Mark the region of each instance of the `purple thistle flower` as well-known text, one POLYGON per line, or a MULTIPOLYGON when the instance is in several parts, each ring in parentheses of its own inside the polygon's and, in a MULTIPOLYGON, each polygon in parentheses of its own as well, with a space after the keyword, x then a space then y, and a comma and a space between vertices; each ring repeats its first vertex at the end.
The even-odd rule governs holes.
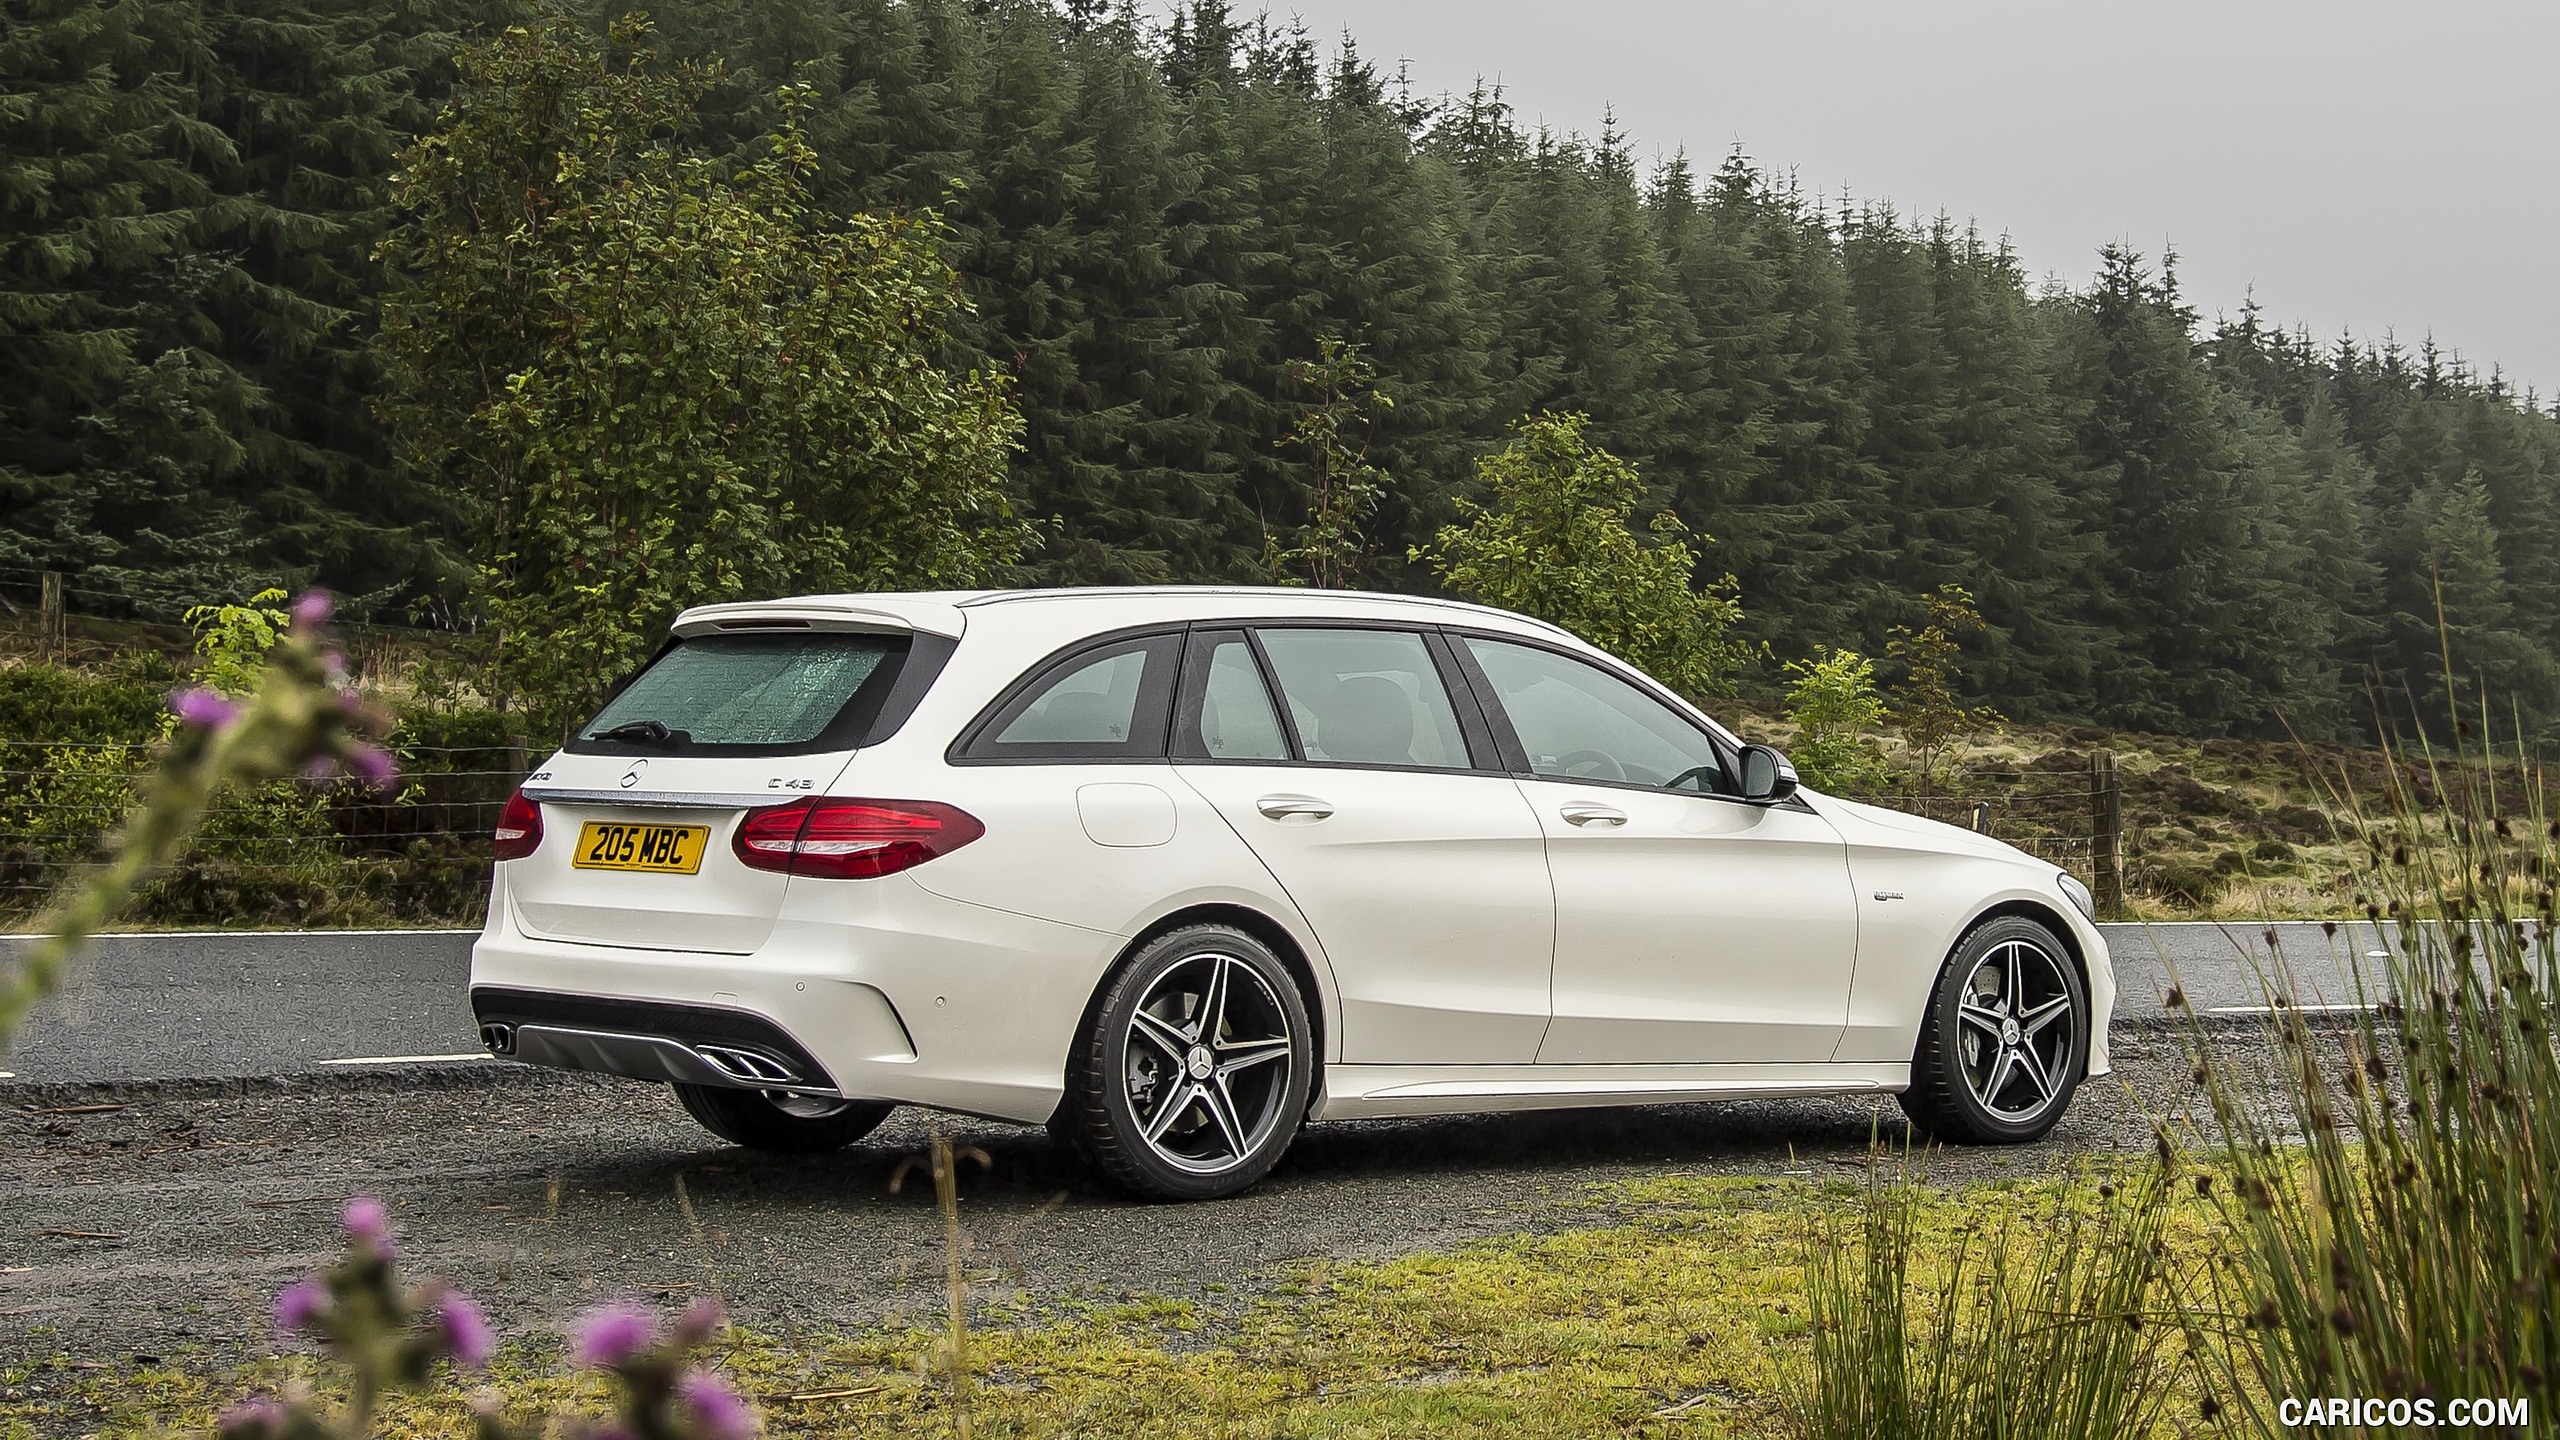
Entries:
POLYGON ((675 1328, 674 1337, 679 1346, 689 1349, 706 1341, 720 1328, 726 1317, 717 1299, 706 1296, 697 1299, 686 1309, 675 1328))
POLYGON ((678 1385, 678 1398, 690 1410, 708 1440, 750 1440, 756 1429, 755 1417, 744 1400, 722 1380, 706 1372, 694 1371, 685 1375, 678 1385))
POLYGON ((294 623, 301 627, 313 627, 326 622, 334 609, 334 599, 324 590, 315 589, 306 592, 293 602, 291 612, 294 623))
POLYGON ((222 1414, 217 1423, 219 1433, 229 1440, 262 1440, 266 1437, 281 1436, 286 1428, 288 1413, 283 1405, 273 1398, 259 1397, 245 1402, 222 1414))
POLYGON ((573 1353, 578 1364, 593 1367, 613 1367, 626 1362, 648 1345, 654 1328, 653 1319, 647 1312, 629 1306, 609 1306, 589 1312, 579 1320, 574 1338, 573 1353))
POLYGON ((398 776, 397 764, 386 750, 374 746, 358 744, 349 747, 345 756, 345 763, 352 774, 377 790, 389 788, 398 776))
POLYGON ((494 1350, 493 1336, 485 1315, 475 1303, 461 1293, 447 1292, 438 1302, 436 1320, 439 1335, 445 1347, 459 1364, 475 1368, 486 1364, 494 1350))
POLYGON ((195 727, 207 729, 217 728, 232 721, 239 712, 239 704, 214 691, 200 687, 180 691, 171 697, 170 709, 182 722, 195 727))
POLYGON ((383 1258, 389 1258, 395 1251, 389 1232, 387 1212, 379 1200, 358 1196, 348 1201, 343 1212, 342 1223, 351 1241, 383 1258))
POLYGON ((321 1281, 315 1278, 306 1278, 280 1291, 274 1306, 274 1318, 279 1331, 299 1331, 309 1329, 327 1303, 328 1293, 321 1281))

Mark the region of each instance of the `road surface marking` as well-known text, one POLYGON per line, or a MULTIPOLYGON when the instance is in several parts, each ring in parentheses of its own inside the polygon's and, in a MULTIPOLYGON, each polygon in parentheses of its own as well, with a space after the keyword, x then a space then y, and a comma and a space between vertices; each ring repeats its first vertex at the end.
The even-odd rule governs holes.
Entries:
POLYGON ((2379 1006, 2352 1004, 2297 1004, 2284 1006, 2247 1005, 2209 1007, 2207 1014, 2240 1014, 2257 1015, 2278 1014, 2288 1010, 2304 1013, 2363 1013, 2377 1010, 2379 1006))
POLYGON ((321 1064, 338 1066, 367 1065, 415 1064, 489 1060, 495 1058, 484 1052, 473 1052, 460 1054, 357 1057, 323 1060, 321 1064))

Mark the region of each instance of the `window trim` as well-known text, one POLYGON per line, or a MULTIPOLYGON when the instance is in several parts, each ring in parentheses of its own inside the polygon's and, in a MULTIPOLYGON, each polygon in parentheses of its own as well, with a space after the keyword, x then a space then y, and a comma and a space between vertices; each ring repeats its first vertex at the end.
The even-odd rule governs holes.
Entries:
POLYGON ((1299 763, 1301 752, 1293 728, 1266 661, 1252 635, 1249 623, 1202 622, 1194 625, 1186 636, 1181 676, 1167 742, 1168 757, 1176 764, 1279 765, 1299 763), (1185 753, 1183 738, 1198 735, 1204 709, 1208 670, 1215 648, 1231 636, 1244 646, 1275 716, 1286 755, 1278 758, 1222 756, 1185 753))
POLYGON ((1003 688, 960 732, 943 753, 946 765, 968 766, 1167 764, 1173 721, 1172 712, 1185 659, 1189 625, 1156 623, 1116 629, 1070 642, 1028 666, 1003 688), (1133 728, 1151 709, 1157 726, 1153 748, 1118 754, 984 754, 975 752, 1018 701, 1076 661, 1100 651, 1153 642, 1170 642, 1174 651, 1171 666, 1150 665, 1142 677, 1132 716, 1133 728))
MULTIPOLYGON (((1739 749, 1718 727, 1640 671, 1603 652, 1586 653, 1510 633, 1452 626, 1448 631, 1454 652, 1463 660, 1472 686, 1480 686, 1480 702, 1497 731, 1514 779, 1628 790, 1644 793, 1724 801, 1764 809, 1772 807, 1731 792, 1677 789, 1634 781, 1546 775, 1535 771, 1493 684, 1465 641, 1478 639, 1543 651, 1567 660, 1581 662, 1627 683, 1706 735, 1727 781, 1738 773, 1739 749)), ((1791 808, 1783 801, 1777 808, 1791 808)))

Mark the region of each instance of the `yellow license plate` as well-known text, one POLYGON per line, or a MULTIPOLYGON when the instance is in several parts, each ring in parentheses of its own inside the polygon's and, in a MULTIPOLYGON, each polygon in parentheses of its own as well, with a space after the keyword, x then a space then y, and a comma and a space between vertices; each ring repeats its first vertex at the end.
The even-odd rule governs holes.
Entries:
POLYGON ((572 865, 585 868, 691 874, 698 873, 707 845, 710 831, 701 826, 587 822, 581 829, 572 865))

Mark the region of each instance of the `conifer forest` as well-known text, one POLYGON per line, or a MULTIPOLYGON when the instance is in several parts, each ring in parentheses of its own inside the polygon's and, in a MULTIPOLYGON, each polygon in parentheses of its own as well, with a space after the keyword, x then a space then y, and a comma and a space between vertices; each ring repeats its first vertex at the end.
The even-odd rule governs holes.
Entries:
MULTIPOLYGON (((2184 734, 2357 737, 2376 714, 2488 703, 2538 733, 2560 722, 2560 408, 2429 341, 2307 334, 2252 306, 2209 318, 2181 291, 2175 256, 2111 247, 2062 280, 2027 274, 1998 227, 1809 189, 1774 155, 1656 153, 1653 137, 1529 128, 1493 88, 1429 98, 1347 43, 1205 0, 1171 14, 1084 0, 667 0, 642 6, 670 60, 718 66, 678 144, 743 164, 775 130, 780 87, 803 84, 814 204, 833 215, 932 213, 969 305, 948 321, 951 363, 1001 376, 1022 422, 1008 483, 1026 534, 1011 578, 1021 583, 1263 582, 1276 535, 1304 522, 1314 478, 1296 434, 1329 399, 1311 378, 1352 346, 1383 400, 1356 415, 1376 502, 1329 562, 1350 585, 1429 593, 1439 581, 1414 552, 1486 492, 1477 464, 1542 412, 1584 414, 1587 439, 1635 467, 1643 504, 1687 527, 1703 592, 1733 577, 1744 694, 1774 694, 1785 662, 1838 646, 1879 656, 1943 585, 1971 592, 1985 624, 1964 639, 1967 697, 2012 716, 2184 734)), ((459 47, 523 13, 497 0, 0 0, 0 581, 61 571, 94 611, 152 619, 274 586, 327 585, 375 620, 463 631, 483 622, 469 558, 480 514, 404 456, 387 427, 380 316, 399 288, 400 159, 453 93, 459 47)), ((575 4, 598 32, 627 5, 575 4)))

